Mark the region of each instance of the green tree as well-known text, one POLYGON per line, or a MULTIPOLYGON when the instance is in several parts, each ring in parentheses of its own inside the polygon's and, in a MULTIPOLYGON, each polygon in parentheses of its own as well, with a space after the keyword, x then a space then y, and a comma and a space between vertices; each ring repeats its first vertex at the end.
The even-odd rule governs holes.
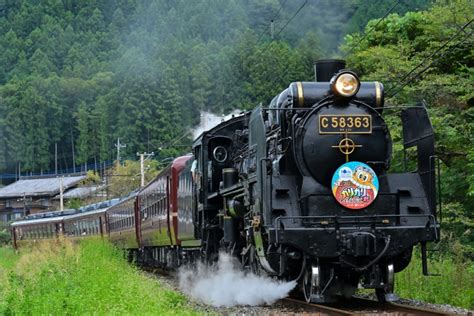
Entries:
POLYGON ((76 147, 77 149, 77 164, 83 164, 88 162, 91 152, 90 144, 91 138, 89 124, 90 126, 89 119, 89 112, 87 106, 84 101, 79 106, 77 111, 76 116, 78 135, 76 147))
MULTIPOLYGON (((384 82, 388 98, 386 102, 393 106, 424 100, 427 104, 436 136, 436 153, 442 162, 441 175, 445 217, 444 227, 459 237, 468 251, 474 252, 474 237, 471 233, 474 228, 474 217, 471 210, 474 206, 472 167, 472 159, 474 132, 473 108, 474 100, 473 88, 474 76, 474 52, 471 40, 473 11, 472 2, 468 0, 458 0, 447 3, 440 1, 427 11, 409 12, 404 15, 392 14, 379 23, 375 20, 370 21, 365 28, 366 37, 361 34, 353 34, 346 37, 343 49, 353 52, 348 58, 350 67, 357 69, 364 80, 378 80, 384 82)), ((392 135, 396 141, 400 141, 400 121, 394 114, 386 116, 392 127, 392 135)), ((394 171, 401 166, 401 155, 397 155, 393 164, 394 171)), ((396 150, 402 148, 400 143, 395 145, 396 150)))

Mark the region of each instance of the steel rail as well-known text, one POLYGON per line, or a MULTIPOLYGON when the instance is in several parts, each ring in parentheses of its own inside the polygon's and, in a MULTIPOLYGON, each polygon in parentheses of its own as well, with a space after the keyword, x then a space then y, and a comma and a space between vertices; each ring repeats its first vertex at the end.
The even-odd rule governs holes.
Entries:
POLYGON ((302 300, 293 298, 286 298, 282 300, 283 303, 295 307, 299 307, 313 314, 320 315, 390 315, 420 315, 424 316, 437 315, 453 315, 449 313, 437 310, 394 303, 381 303, 374 300, 353 297, 352 299, 343 301, 339 303, 327 304, 322 304, 308 303, 302 300))

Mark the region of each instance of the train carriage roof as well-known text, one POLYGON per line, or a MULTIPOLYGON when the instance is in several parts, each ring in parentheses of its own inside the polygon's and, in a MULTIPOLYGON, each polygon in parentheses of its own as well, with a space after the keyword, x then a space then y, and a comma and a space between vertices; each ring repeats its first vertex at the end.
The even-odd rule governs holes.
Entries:
POLYGON ((29 220, 23 220, 14 222, 10 224, 11 227, 15 227, 26 226, 44 224, 53 223, 57 223, 61 222, 66 218, 69 216, 59 216, 57 217, 43 218, 39 219, 29 220))
POLYGON ((118 202, 111 206, 107 208, 107 211, 114 211, 122 205, 127 202, 136 198, 139 192, 140 191, 137 190, 133 191, 127 196, 120 198, 118 202))
POLYGON ((68 216, 65 216, 64 219, 65 221, 73 219, 77 219, 83 217, 89 217, 92 215, 97 215, 105 213, 110 207, 109 205, 109 207, 97 209, 93 211, 90 211, 76 214, 68 216))

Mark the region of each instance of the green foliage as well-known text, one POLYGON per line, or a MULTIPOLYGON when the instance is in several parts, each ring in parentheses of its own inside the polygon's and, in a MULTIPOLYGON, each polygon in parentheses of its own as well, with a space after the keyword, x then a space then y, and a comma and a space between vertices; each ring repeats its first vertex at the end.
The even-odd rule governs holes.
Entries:
POLYGON ((440 274, 440 276, 427 277, 422 275, 421 270, 421 262, 420 253, 418 249, 414 252, 410 265, 403 271, 396 275, 396 281, 395 292, 401 297, 415 299, 438 304, 449 304, 473 310, 474 306, 474 263, 471 261, 466 261, 463 257, 460 244, 451 243, 451 249, 444 255, 440 257, 433 257, 429 262, 430 273, 440 274))
MULTIPOLYGON (((11 236, 9 227, 9 223, 4 222, 0 222, 0 246, 3 245, 7 244, 11 242, 11 236)), ((1 255, 0 257, 1 259, 1 255)))
MULTIPOLYGON (((128 160, 126 160, 123 165, 116 165, 108 176, 109 180, 109 194, 113 197, 119 197, 127 195, 134 190, 140 187, 141 178, 140 171, 140 162, 128 160)), ((155 160, 147 160, 144 165, 145 173, 145 183, 147 183, 153 179, 158 174, 160 166, 159 162, 155 160)))
POLYGON ((89 170, 86 175, 86 180, 85 178, 82 182, 82 184, 86 185, 99 184, 101 181, 100 175, 96 173, 93 171, 89 170))
POLYGON ((66 209, 77 209, 81 207, 82 205, 82 203, 80 199, 74 198, 75 199, 70 199, 66 201, 65 206, 66 209))
POLYGON ((0 247, 0 281, 1 281, 2 273, 6 272, 1 270, 3 269, 12 269, 18 261, 18 257, 15 253, 15 252, 12 248, 3 246, 4 247, 0 247))
MULTIPOLYGON (((404 15, 392 14, 377 25, 378 20, 371 20, 365 28, 366 36, 359 34, 347 35, 342 49, 351 53, 348 57, 349 66, 357 70, 364 80, 376 80, 384 82, 388 105, 394 106, 423 101, 427 105, 435 132, 436 144, 436 154, 442 161, 441 170, 443 209, 443 228, 454 234, 461 241, 466 253, 473 256, 474 241, 472 232, 474 228, 474 196, 472 192, 474 185, 473 171, 474 107, 473 87, 474 77, 474 50, 469 37, 474 28, 470 24, 463 32, 459 29, 473 19, 474 8, 471 0, 457 0, 448 2, 439 1, 427 11, 409 12, 404 15), (429 68, 418 76, 413 76, 429 65, 429 68), (443 47, 451 37, 451 42, 443 47), (413 75, 405 76, 413 70, 413 75), (391 97, 397 90, 399 93, 391 97)), ((392 165, 394 171, 402 171, 403 163, 399 110, 395 111, 385 111, 384 115, 391 129, 391 134, 394 141, 394 155, 392 165)), ((417 165, 411 164, 409 170, 414 170, 417 165)))
POLYGON ((11 234, 7 231, 0 231, 0 245, 2 245, 9 244, 11 241, 11 234))
MULTIPOLYGON (((101 240, 86 240, 77 245, 73 245, 65 241, 58 245, 46 244, 31 250, 26 249, 22 250, 16 262, 0 260, 0 314, 12 315, 21 314, 43 315, 48 314, 61 315, 65 314, 128 315, 193 314, 192 310, 186 306, 185 296, 163 288, 156 280, 147 277, 125 261, 122 251, 101 240)), ((12 253, 8 250, 0 248, 0 255, 11 257, 12 253)))

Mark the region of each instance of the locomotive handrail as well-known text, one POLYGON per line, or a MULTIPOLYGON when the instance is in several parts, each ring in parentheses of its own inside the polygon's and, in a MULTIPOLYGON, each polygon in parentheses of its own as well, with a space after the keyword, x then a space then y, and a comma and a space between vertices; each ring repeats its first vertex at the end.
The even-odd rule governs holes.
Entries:
POLYGON ((309 107, 287 108, 276 108, 262 107, 262 110, 271 111, 308 111, 314 109, 313 107, 309 107))
MULTIPOLYGON (((370 224, 377 224, 374 220, 380 218, 400 218, 404 217, 413 218, 421 218, 425 217, 429 219, 428 224, 429 226, 433 225, 435 228, 434 232, 435 234, 435 238, 438 239, 438 232, 436 228, 440 228, 433 214, 391 214, 389 215, 373 215, 351 216, 340 216, 336 215, 320 216, 280 216, 275 219, 275 236, 277 243, 279 240, 278 232, 282 230, 291 230, 291 228, 287 229, 279 225, 282 221, 290 220, 303 219, 301 220, 308 219, 315 220, 320 219, 324 219, 333 220, 335 227, 326 227, 330 224, 328 223, 324 225, 320 224, 322 226, 326 229, 331 229, 335 230, 339 229, 339 225, 341 224, 340 220, 349 219, 356 219, 360 223, 359 219, 369 220, 369 219, 373 220, 370 224)), ((427 225, 410 225, 409 228, 425 228, 427 225)), ((377 228, 391 228, 385 225, 377 228)), ((301 227, 297 229, 305 229, 301 227)))

